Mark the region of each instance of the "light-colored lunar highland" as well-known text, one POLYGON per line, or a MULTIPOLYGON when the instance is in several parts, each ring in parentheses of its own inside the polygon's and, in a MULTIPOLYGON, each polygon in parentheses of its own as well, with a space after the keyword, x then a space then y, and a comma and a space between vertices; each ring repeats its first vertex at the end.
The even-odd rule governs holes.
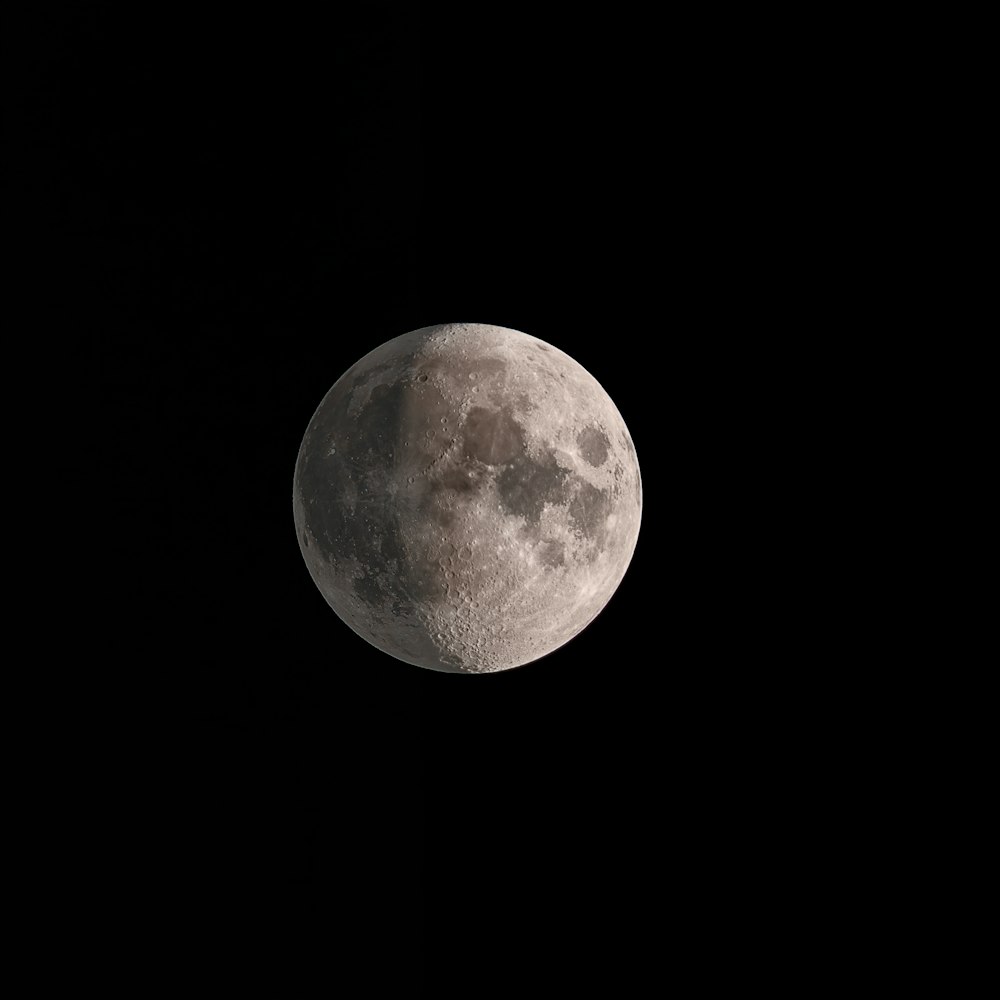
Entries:
POLYGON ((369 643, 406 662, 437 670, 474 673, 498 671, 528 663, 561 646, 587 626, 607 603, 626 573, 638 536, 643 498, 633 442, 618 410, 597 381, 567 354, 529 335, 492 325, 458 324, 421 329, 387 342, 363 358, 336 382, 321 402, 304 435, 294 472, 293 507, 299 546, 313 580, 336 613, 369 643))

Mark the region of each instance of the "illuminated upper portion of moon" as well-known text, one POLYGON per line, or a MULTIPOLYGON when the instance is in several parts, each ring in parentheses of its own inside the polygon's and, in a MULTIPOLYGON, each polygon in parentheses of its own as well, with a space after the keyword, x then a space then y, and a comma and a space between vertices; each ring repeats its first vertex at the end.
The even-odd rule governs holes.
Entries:
POLYGON ((419 329, 379 346, 342 376, 324 398, 306 429, 296 464, 293 494, 294 517, 301 550, 313 580, 337 614, 370 643, 401 660, 433 669, 463 672, 492 672, 525 664, 558 648, 586 627, 607 603, 625 574, 637 540, 642 502, 640 474, 631 437, 617 408, 592 375, 562 351, 529 335, 492 325, 458 324, 419 329))

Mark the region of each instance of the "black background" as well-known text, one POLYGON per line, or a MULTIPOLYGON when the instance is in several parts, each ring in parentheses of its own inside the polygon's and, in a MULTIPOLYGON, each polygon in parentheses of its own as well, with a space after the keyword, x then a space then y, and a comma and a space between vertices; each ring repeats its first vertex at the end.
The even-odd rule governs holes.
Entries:
POLYGON ((755 168, 764 134, 733 75, 721 80, 713 55, 720 35, 675 22, 661 35, 626 14, 549 16, 507 4, 478 14, 417 4, 367 3, 337 12, 87 5, 34 25, 20 106, 32 165, 23 184, 36 204, 51 306, 64 332, 63 358, 81 377, 83 402, 63 426, 95 443, 71 467, 86 489, 88 572, 74 579, 81 598, 99 593, 80 644, 107 699, 82 743, 103 748, 99 766, 84 771, 78 809, 106 861, 88 896, 147 927, 151 912, 183 955, 240 940, 232 962, 252 971, 285 932, 338 983, 363 974, 371 990, 457 989, 456 996, 484 996, 464 976, 519 982, 534 969, 542 992, 574 975, 591 987, 631 996, 665 948, 673 955, 709 947, 699 929, 755 920, 763 875, 756 823, 791 851, 767 816, 799 786, 784 754, 790 740, 762 724, 795 679, 744 668, 771 655, 776 607, 752 614, 732 596, 761 588, 765 541, 751 528, 764 460, 740 420, 720 415, 747 359, 774 350, 746 321, 779 278, 749 261, 768 255, 766 182, 755 168), (499 675, 467 678, 422 671, 375 652, 338 620, 313 586, 299 554, 291 519, 291 478, 300 437, 324 392, 358 359, 381 342, 421 326, 454 321, 492 323, 526 331, 563 349, 597 377, 621 410, 635 440, 645 487, 644 523, 631 569, 606 610, 581 636, 538 663, 499 675))

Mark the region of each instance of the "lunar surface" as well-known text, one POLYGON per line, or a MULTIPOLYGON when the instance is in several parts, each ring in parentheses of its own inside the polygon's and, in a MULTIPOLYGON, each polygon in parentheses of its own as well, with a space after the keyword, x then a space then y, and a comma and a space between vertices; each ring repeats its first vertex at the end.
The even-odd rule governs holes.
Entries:
POLYGON ((372 645, 408 663, 441 671, 483 673, 518 667, 554 651, 584 629, 608 602, 627 570, 639 533, 642 499, 640 475, 633 442, 617 408, 593 376, 561 350, 524 333, 488 325, 456 324, 419 329, 381 345, 348 370, 326 394, 308 425, 296 461, 293 490, 294 520, 301 553, 317 587, 340 618, 372 645))

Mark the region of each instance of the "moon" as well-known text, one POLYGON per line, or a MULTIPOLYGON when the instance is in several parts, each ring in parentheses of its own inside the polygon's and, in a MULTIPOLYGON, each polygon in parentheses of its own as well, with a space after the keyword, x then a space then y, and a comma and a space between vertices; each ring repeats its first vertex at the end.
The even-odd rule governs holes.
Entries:
POLYGON ((336 614, 368 643, 405 662, 438 671, 486 674, 521 666, 552 652, 582 631, 603 609, 624 577, 636 545, 641 520, 642 486, 634 444, 620 412, 595 378, 563 351, 528 334, 488 324, 451 324, 420 329, 388 341, 357 362, 329 389, 306 428, 294 469, 293 516, 300 550, 313 581, 336 614))

